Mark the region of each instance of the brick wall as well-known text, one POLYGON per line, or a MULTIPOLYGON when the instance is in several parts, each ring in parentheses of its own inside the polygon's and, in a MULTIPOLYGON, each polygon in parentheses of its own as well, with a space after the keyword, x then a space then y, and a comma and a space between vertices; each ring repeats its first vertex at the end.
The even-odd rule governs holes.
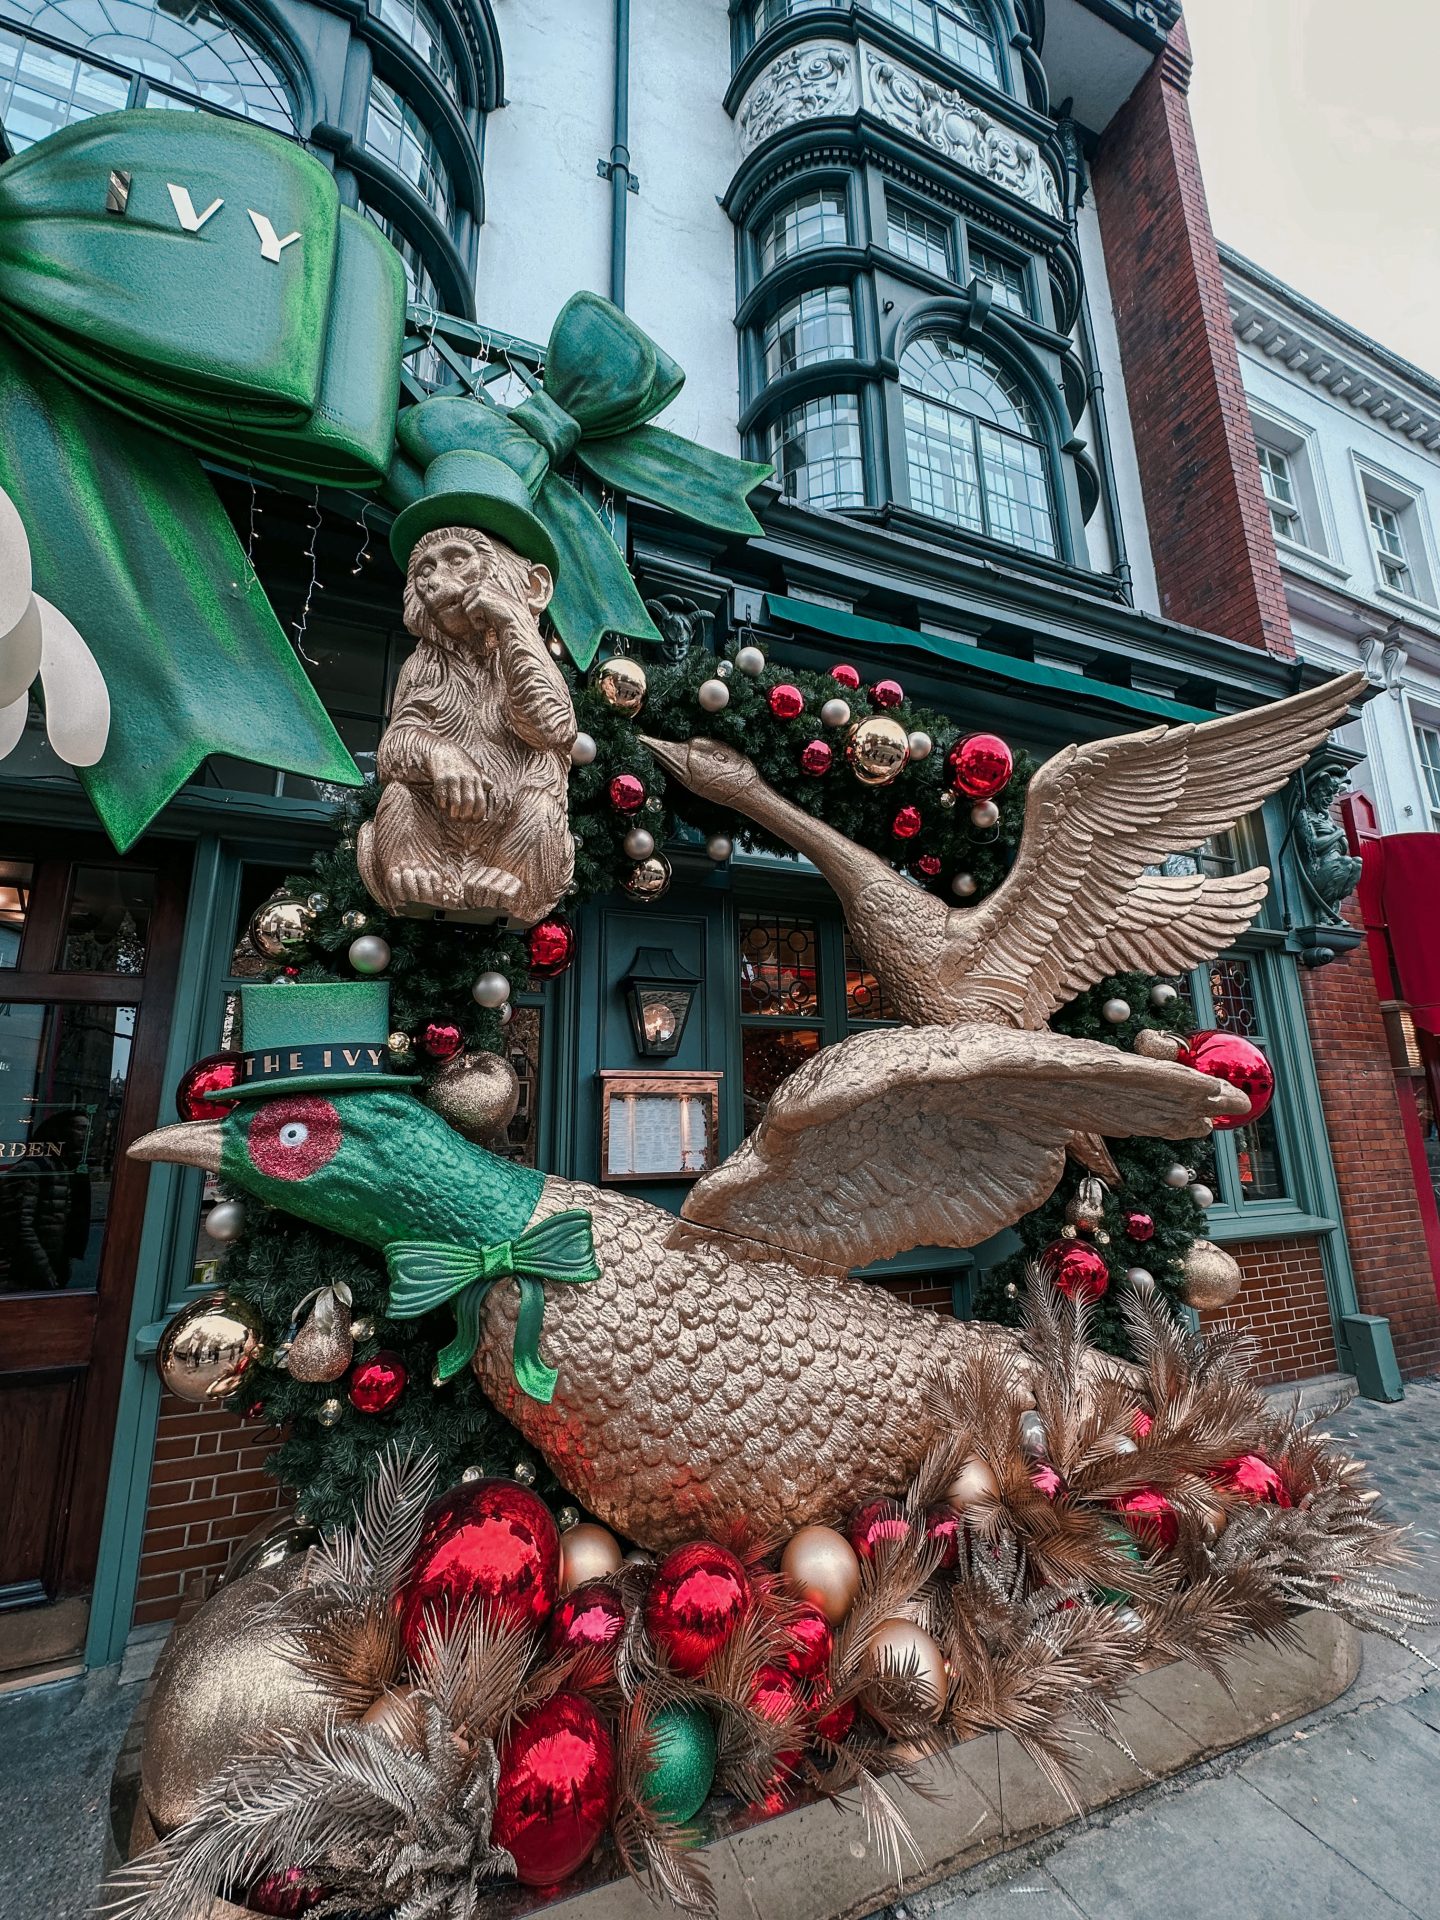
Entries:
POLYGON ((223 1569, 232 1548, 265 1516, 286 1504, 274 1479, 263 1470, 263 1461, 277 1442, 275 1432, 245 1425, 231 1413, 193 1406, 167 1394, 162 1402, 149 1496, 133 1624, 139 1626, 174 1618, 191 1583, 203 1582, 223 1569))
POLYGON ((1239 1294, 1227 1308, 1200 1314, 1203 1327, 1240 1319, 1259 1342, 1258 1377, 1266 1383, 1296 1380, 1337 1370, 1337 1356, 1319 1244, 1314 1238, 1297 1237, 1228 1244, 1226 1249, 1239 1261, 1245 1277, 1239 1294))
POLYGON ((922 1276, 901 1277, 877 1282, 888 1292, 909 1306, 930 1308, 947 1315, 953 1314, 952 1291, 949 1283, 934 1284, 922 1276))
POLYGON ((1307 1018, 1341 1200, 1360 1311, 1388 1317, 1401 1371, 1411 1375, 1440 1368, 1440 1311, 1412 1163, 1367 948, 1362 946, 1325 968, 1302 975, 1307 1018))
POLYGON ((1163 612, 1171 618, 1289 658, 1295 655, 1280 572, 1264 503, 1236 347, 1186 99, 1191 58, 1182 21, 1172 32, 1168 47, 1103 137, 1091 169, 1163 612))

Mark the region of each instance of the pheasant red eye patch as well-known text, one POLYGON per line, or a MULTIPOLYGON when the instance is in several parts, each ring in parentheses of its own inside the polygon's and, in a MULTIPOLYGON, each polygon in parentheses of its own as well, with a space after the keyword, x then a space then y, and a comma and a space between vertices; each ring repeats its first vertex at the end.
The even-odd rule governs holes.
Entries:
POLYGON ((250 1158, 259 1171, 276 1179, 299 1180, 310 1176, 334 1157, 340 1145, 340 1118, 333 1104, 318 1097, 296 1097, 270 1102, 257 1114, 249 1129, 247 1145, 250 1158))

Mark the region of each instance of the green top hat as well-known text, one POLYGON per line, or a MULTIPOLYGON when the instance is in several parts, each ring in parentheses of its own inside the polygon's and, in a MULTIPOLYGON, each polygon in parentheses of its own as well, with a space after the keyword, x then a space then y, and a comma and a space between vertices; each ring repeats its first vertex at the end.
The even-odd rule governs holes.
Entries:
POLYGON ((400 511, 393 524, 390 538, 393 555, 402 569, 407 567, 414 547, 423 535, 445 526, 471 527, 500 536, 525 558, 546 565, 554 576, 558 571, 558 555, 550 534, 533 511, 530 493, 519 473, 494 454, 468 450, 454 450, 441 453, 424 469, 424 495, 400 511))
POLYGON ((389 982, 377 980, 243 986, 240 991, 245 1065, 242 1080, 235 1086, 210 1092, 206 1099, 228 1101, 294 1092, 347 1090, 414 1085, 419 1077, 388 1071, 389 982))

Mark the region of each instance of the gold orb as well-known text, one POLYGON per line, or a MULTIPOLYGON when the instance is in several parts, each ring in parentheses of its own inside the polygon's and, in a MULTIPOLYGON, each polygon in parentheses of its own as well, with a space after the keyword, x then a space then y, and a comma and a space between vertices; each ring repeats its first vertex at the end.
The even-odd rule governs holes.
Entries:
POLYGON ((303 1554, 319 1541, 319 1533, 312 1523, 297 1512, 267 1515, 235 1546, 217 1584, 229 1586, 252 1572, 272 1575, 291 1557, 303 1554))
POLYGON ((291 947, 303 943, 309 936, 314 916, 306 902, 280 891, 263 903, 251 918, 248 928, 248 937, 252 946, 265 958, 274 960, 285 957, 291 947))
POLYGON ((614 656, 602 662, 598 670, 596 683, 603 699, 610 707, 623 714, 632 715, 639 711, 644 702, 648 684, 645 669, 639 662, 624 656, 614 656))
POLYGON ((562 1595, 587 1582, 607 1577, 615 1572, 622 1563, 622 1552, 618 1541, 608 1529, 593 1523, 579 1523, 561 1533, 559 1586, 562 1595))
POLYGON ((945 1498, 949 1504, 962 1511, 972 1507, 992 1504, 999 1499, 1000 1487, 995 1475, 989 1465, 977 1456, 970 1456, 963 1464, 955 1480, 946 1491, 945 1498))
POLYGON ((1105 1191, 1100 1181, 1092 1175, 1086 1175, 1080 1182, 1076 1191, 1067 1204, 1065 1211, 1065 1220, 1072 1228, 1089 1227, 1094 1230, 1103 1222, 1105 1191))
POLYGON ((158 1830, 164 1834, 193 1814, 201 1788, 237 1753, 253 1750, 272 1731, 282 1728, 294 1737, 318 1730, 334 1709, 334 1701, 306 1678, 283 1650, 285 1642, 266 1625, 265 1611, 277 1592, 288 1592, 299 1584, 306 1560, 297 1554, 276 1568, 227 1583, 173 1634, 158 1670, 146 1720, 141 1765, 144 1799, 158 1830))
POLYGON ((1196 1309, 1216 1309, 1228 1305, 1238 1295, 1243 1279, 1242 1269, 1232 1256, 1209 1239, 1196 1239, 1182 1262, 1182 1291, 1185 1304, 1196 1309))
POLYGON ((361 1717, 360 1725, 377 1730, 395 1745, 421 1750, 424 1738, 418 1710, 413 1698, 414 1690, 409 1684, 401 1683, 388 1689, 377 1698, 361 1717))
POLYGON ((1139 1029, 1132 1042, 1132 1050, 1143 1057, 1167 1061, 1176 1061, 1184 1050, 1184 1043, 1180 1036, 1166 1030, 1148 1027, 1139 1029))
MULTIPOLYGON (((947 1694, 948 1672, 943 1650, 930 1634, 907 1618, 894 1618, 881 1623, 867 1648, 866 1661, 874 1676, 890 1679, 905 1676, 918 1705, 933 1718, 938 1718, 947 1694)), ((885 1689, 870 1685, 860 1696, 868 1711, 883 1722, 885 1689)))
POLYGON ((425 1093, 426 1103, 468 1140, 482 1145, 504 1132, 517 1110, 520 1092, 519 1078, 510 1062, 490 1051, 457 1055, 445 1063, 425 1093))
POLYGON ((635 865, 624 881, 625 890, 633 897, 649 902, 659 899, 669 890, 672 877, 671 865, 664 855, 657 853, 635 865))
POLYGON ((781 1558, 781 1570, 799 1588, 801 1596, 819 1608, 831 1626, 839 1625, 849 1612, 858 1591, 860 1576, 859 1559, 847 1539, 835 1530, 818 1524, 801 1528, 787 1544, 781 1558))
POLYGON ((232 1395, 263 1351, 263 1326, 259 1316, 249 1305, 228 1294, 213 1294, 187 1304, 171 1320, 161 1336, 155 1362, 166 1388, 191 1403, 214 1404, 232 1395))
POLYGON ((876 786, 890 785, 903 770, 909 757, 908 733, 898 722, 882 714, 872 714, 851 727, 846 746, 846 757, 852 771, 862 784, 876 786))

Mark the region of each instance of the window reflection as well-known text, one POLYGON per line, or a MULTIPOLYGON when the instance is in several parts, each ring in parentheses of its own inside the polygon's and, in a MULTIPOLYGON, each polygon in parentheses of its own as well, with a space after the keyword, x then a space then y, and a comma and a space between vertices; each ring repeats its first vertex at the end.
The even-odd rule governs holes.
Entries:
POLYGON ((19 952, 29 907, 34 868, 29 861, 0 858, 0 969, 12 969, 18 966, 19 952))
POLYGON ((155 887, 154 874, 119 868, 78 866, 74 870, 66 922, 62 970, 131 975, 143 973, 155 887))

